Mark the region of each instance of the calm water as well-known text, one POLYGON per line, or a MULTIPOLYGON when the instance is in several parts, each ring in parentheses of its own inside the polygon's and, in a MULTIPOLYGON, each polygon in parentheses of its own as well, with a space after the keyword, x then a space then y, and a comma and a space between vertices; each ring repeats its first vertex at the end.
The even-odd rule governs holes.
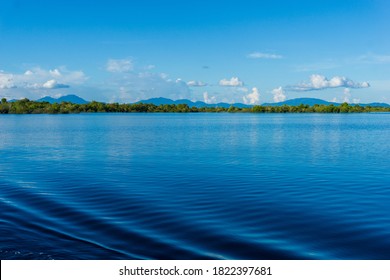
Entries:
POLYGON ((0 115, 0 259, 313 259, 390 259, 390 114, 203 114, 94 114, 72 115, 0 115))

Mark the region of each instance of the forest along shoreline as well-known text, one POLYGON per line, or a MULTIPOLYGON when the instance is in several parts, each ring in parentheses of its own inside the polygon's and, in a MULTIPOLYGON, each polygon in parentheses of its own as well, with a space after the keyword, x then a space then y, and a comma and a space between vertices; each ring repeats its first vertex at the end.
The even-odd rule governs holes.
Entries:
POLYGON ((10 102, 3 98, 0 104, 0 114, 66 114, 89 113, 181 113, 190 113, 213 112, 218 113, 222 112, 235 113, 359 113, 382 112, 390 112, 390 107, 384 107, 362 106, 358 104, 353 104, 343 103, 339 105, 320 105, 316 104, 312 106, 303 104, 295 106, 289 105, 274 106, 268 105, 256 105, 246 108, 240 108, 232 105, 228 108, 222 107, 190 107, 186 104, 166 104, 160 105, 139 103, 134 104, 105 103, 94 101, 84 104, 79 104, 68 102, 54 103, 34 101, 27 99, 28 98, 10 102))

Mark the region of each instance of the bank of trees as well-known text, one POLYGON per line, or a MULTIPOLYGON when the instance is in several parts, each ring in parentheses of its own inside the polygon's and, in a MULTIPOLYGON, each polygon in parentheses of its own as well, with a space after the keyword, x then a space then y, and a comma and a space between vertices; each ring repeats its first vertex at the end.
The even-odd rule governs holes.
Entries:
POLYGON ((252 108, 252 112, 267 113, 352 113, 375 112, 389 112, 390 108, 382 107, 361 106, 357 104, 343 103, 337 106, 332 104, 328 105, 320 105, 316 104, 312 106, 301 104, 297 106, 284 105, 280 106, 264 106, 256 105, 252 108))
POLYGON ((115 113, 131 113, 140 112, 144 113, 161 112, 190 113, 188 112, 222 112, 237 113, 241 112, 252 113, 353 113, 376 112, 390 112, 390 108, 384 107, 378 107, 362 106, 355 104, 342 103, 341 105, 317 105, 311 106, 302 104, 297 106, 284 105, 280 106, 266 106, 258 105, 248 108, 240 108, 232 106, 228 108, 218 107, 190 107, 185 104, 174 105, 170 104, 159 105, 138 103, 136 104, 104 103, 93 101, 87 104, 77 104, 66 102, 50 104, 49 102, 39 102, 26 99, 19 100, 12 102, 8 102, 4 97, 0 104, 0 114, 55 114, 108 112, 115 113))

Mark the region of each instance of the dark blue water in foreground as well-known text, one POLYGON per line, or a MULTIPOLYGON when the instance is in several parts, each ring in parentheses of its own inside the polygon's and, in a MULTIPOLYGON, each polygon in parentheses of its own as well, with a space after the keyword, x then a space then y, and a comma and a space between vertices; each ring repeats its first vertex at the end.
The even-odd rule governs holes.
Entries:
POLYGON ((390 114, 199 114, 94 114, 72 115, 0 115, 0 259, 313 259, 390 259, 390 114))

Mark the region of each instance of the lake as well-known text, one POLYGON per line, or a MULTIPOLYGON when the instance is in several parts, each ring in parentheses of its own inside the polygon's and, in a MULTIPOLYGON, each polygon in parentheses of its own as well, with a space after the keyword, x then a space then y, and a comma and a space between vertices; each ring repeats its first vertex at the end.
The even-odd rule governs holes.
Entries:
POLYGON ((0 259, 390 259, 390 114, 241 114, 215 113, 181 114, 167 113, 133 114, 26 115, 0 115, 0 259))

